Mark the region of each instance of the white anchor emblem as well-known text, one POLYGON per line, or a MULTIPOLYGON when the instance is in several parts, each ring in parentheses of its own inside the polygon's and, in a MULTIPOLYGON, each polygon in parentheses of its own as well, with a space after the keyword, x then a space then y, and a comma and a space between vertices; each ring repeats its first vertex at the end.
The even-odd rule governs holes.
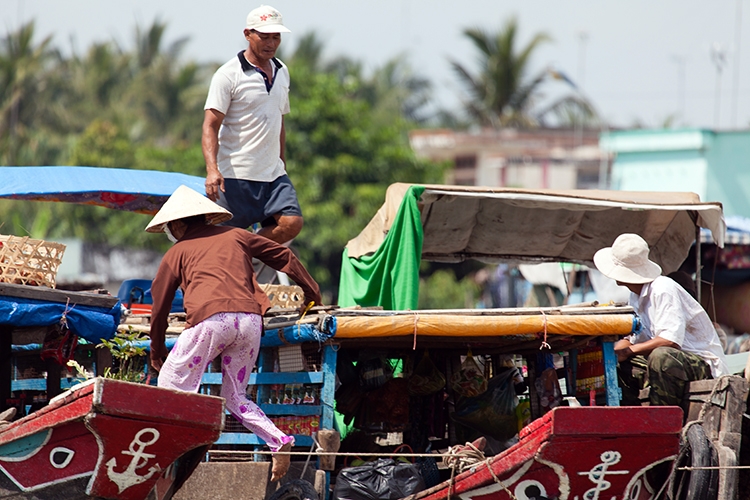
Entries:
POLYGON ((146 447, 155 443, 160 438, 160 434, 155 428, 144 428, 137 433, 129 446, 129 451, 122 450, 121 454, 133 456, 125 471, 115 473, 114 468, 118 465, 114 457, 107 462, 107 475, 118 487, 120 493, 132 486, 142 483, 150 478, 155 473, 162 470, 158 463, 148 469, 148 473, 144 475, 137 475, 136 470, 145 467, 150 459, 156 456, 156 455, 143 452, 146 447), (151 439, 147 441, 142 440, 143 434, 151 434, 151 439))
MULTIPOLYGON (((624 475, 630 472, 626 470, 608 470, 610 466, 614 465, 620 462, 621 458, 621 453, 614 451, 606 451, 600 455, 601 463, 592 468, 590 471, 582 472, 578 472, 578 475, 588 476, 589 480, 597 486, 588 490, 583 494, 583 499, 588 500, 598 500, 601 492, 605 491, 611 487, 611 483, 604 478, 608 475, 624 475)), ((577 495, 574 500, 579 500, 577 495)))

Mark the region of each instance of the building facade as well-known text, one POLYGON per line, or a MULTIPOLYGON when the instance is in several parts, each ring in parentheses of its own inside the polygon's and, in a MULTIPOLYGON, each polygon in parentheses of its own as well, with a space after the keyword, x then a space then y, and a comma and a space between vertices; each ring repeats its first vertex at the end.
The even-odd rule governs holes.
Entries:
POLYGON ((452 166, 445 183, 451 184, 496 187, 515 187, 533 189, 547 188, 554 189, 577 189, 598 188, 605 185, 610 165, 610 154, 601 152, 599 146, 599 131, 587 129, 548 129, 542 128, 523 130, 506 128, 497 130, 487 129, 475 132, 454 131, 445 129, 415 130, 410 135, 410 143, 417 156, 435 161, 448 161, 452 166))
POLYGON ((722 202, 725 216, 737 216, 750 217, 750 130, 726 131, 716 131, 704 129, 642 130, 619 131, 602 134, 600 145, 602 150, 613 155, 611 189, 638 191, 685 191, 697 193, 703 201, 717 201, 722 202))

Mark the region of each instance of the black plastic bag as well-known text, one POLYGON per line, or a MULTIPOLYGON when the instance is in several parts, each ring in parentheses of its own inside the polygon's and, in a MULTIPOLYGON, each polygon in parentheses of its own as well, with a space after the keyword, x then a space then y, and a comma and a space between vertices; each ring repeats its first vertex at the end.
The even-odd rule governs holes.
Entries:
POLYGON ((344 468, 338 474, 334 491, 334 499, 339 500, 396 500, 416 493, 425 489, 425 484, 417 465, 394 460, 382 458, 357 467, 344 468))
POLYGON ((514 386, 514 378, 517 372, 517 368, 511 368, 498 374, 489 381, 486 391, 477 396, 459 399, 452 417, 456 421, 477 431, 484 435, 492 437, 500 441, 506 441, 516 435, 518 431, 518 423, 515 410, 518 403, 514 386))

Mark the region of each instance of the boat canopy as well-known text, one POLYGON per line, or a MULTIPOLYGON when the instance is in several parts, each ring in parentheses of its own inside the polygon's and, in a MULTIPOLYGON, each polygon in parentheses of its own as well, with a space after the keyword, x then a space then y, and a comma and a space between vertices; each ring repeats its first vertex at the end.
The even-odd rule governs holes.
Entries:
POLYGON ((372 281, 394 273, 389 270, 409 268, 417 272, 419 259, 440 262, 457 262, 473 259, 489 263, 506 262, 571 262, 592 266, 595 251, 611 245, 621 233, 636 233, 643 237, 651 248, 650 258, 662 266, 664 275, 677 270, 687 257, 701 227, 708 229, 714 242, 723 247, 726 229, 721 202, 702 202, 697 194, 685 192, 642 192, 587 190, 538 190, 396 183, 388 188, 385 202, 363 231, 348 243, 345 249, 339 300, 343 297, 346 305, 377 305, 394 309, 415 307, 414 275, 406 285, 395 283, 405 277, 385 279, 379 291, 372 281), (382 257, 388 263, 376 273, 374 259, 385 252, 387 247, 399 253, 413 251, 417 253, 404 266, 404 257, 382 257), (373 297, 374 292, 383 295, 386 285, 396 297, 373 297), (400 240, 408 241, 409 245, 398 244, 400 240))
POLYGON ((171 194, 181 185, 185 185, 201 193, 204 191, 204 178, 176 172, 77 166, 32 166, 26 167, 14 166, 12 167, 0 167, 0 198, 36 201, 63 202, 101 206, 109 208, 147 214, 155 214, 171 194))

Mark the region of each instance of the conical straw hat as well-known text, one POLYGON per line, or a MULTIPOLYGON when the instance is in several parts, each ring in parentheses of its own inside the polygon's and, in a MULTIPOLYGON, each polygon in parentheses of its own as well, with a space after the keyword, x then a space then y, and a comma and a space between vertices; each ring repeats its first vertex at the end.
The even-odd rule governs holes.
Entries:
POLYGON ((212 224, 217 224, 231 219, 234 216, 227 210, 212 201, 205 196, 184 185, 180 185, 168 199, 147 226, 146 231, 154 233, 163 232, 165 227, 168 222, 201 214, 205 214, 208 222, 212 224))

